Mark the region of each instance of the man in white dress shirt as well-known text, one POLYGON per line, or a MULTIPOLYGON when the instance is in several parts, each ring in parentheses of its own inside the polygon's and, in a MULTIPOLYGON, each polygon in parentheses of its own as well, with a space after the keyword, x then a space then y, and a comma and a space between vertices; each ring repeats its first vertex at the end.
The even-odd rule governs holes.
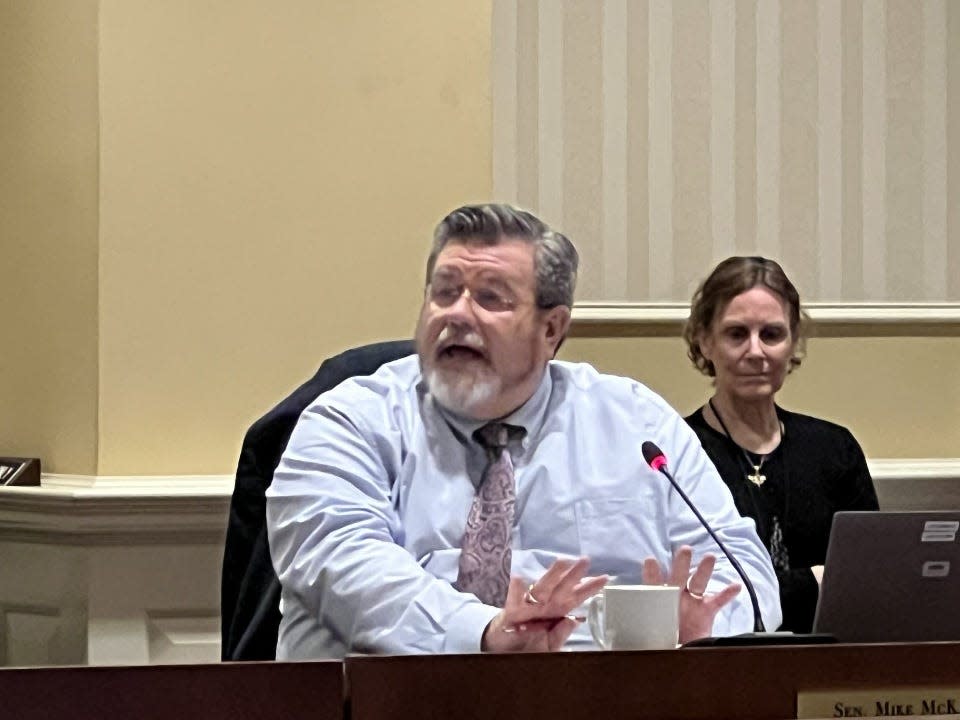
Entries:
POLYGON ((752 607, 733 569, 670 485, 644 462, 639 445, 651 439, 665 451, 677 479, 752 579, 766 627, 780 625, 776 574, 751 522, 738 514, 727 489, 684 420, 660 398, 635 380, 599 374, 591 366, 553 360, 569 328, 578 260, 573 244, 532 215, 503 204, 461 207, 440 221, 427 265, 426 287, 416 334, 417 355, 386 364, 374 376, 353 378, 317 398, 300 417, 267 494, 269 542, 282 593, 278 659, 338 657, 350 652, 412 653, 539 650, 591 644, 573 611, 614 576, 621 582, 667 582, 681 586, 680 640, 750 631, 754 624, 752 607), (482 439, 492 427, 500 439, 495 448, 482 439))

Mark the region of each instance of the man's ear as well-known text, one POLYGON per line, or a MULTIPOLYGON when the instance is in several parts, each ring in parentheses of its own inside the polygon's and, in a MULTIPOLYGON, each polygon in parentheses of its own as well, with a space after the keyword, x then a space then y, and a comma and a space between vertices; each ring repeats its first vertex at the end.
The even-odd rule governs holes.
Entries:
POLYGON ((567 306, 563 305, 559 305, 544 311, 545 312, 544 339, 550 351, 550 357, 555 356, 560 345, 566 337, 571 321, 571 309, 567 306))

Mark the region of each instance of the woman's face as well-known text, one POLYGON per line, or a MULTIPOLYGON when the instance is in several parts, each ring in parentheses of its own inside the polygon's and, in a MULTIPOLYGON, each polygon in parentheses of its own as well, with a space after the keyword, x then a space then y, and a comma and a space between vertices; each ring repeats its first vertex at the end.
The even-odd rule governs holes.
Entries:
POLYGON ((784 382, 797 340, 790 331, 789 313, 786 301, 764 286, 757 286, 734 297, 715 317, 709 329, 700 339, 702 355, 713 363, 715 370, 715 382, 718 393, 749 401, 773 398, 784 382))

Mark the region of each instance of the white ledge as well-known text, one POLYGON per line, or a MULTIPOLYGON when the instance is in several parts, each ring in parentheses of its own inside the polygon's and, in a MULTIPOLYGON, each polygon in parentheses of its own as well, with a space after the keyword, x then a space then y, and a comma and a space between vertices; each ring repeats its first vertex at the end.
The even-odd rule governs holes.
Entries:
POLYGON ((0 488, 0 540, 11 542, 103 545, 223 543, 233 483, 233 476, 148 476, 102 477, 67 475, 44 475, 39 487, 8 486, 0 488))
MULTIPOLYGON (((960 303, 823 303, 814 302, 803 305, 815 324, 921 324, 944 325, 960 324, 960 303)), ((586 302, 575 305, 572 314, 574 323, 593 324, 599 323, 630 324, 679 324, 685 322, 689 314, 689 304, 676 302, 658 303, 586 302)))
MULTIPOLYGON (((218 544, 223 541, 234 480, 232 476, 106 476, 44 475, 40 487, 0 486, 0 541, 92 545, 189 543, 218 544)), ((920 458, 916 459, 875 459, 868 462, 884 509, 917 509, 960 508, 960 458, 920 458)))
POLYGON ((868 465, 872 476, 876 481, 891 480, 926 480, 933 479, 960 482, 960 458, 918 458, 916 459, 880 459, 868 460, 868 465))
POLYGON ((38 491, 42 490, 78 498, 109 497, 117 495, 145 497, 149 496, 168 497, 213 497, 231 494, 235 477, 228 475, 139 476, 98 476, 55 474, 44 474, 41 478, 41 486, 32 488, 24 487, 19 489, 38 491))

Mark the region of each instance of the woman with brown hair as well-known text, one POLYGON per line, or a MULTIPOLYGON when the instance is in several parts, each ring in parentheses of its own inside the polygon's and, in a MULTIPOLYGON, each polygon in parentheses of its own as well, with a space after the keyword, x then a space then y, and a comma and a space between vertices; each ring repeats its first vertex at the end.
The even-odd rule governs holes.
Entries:
POLYGON ((853 436, 844 426, 782 409, 774 400, 788 373, 801 364, 804 348, 804 316, 797 291, 777 262, 760 257, 731 257, 721 262, 695 292, 684 334, 690 359, 700 371, 714 379, 714 393, 705 405, 686 418, 730 489, 740 513, 755 520, 758 532, 770 554, 779 579, 784 631, 811 632, 833 514, 839 510, 877 510, 879 505, 863 452, 853 436))

